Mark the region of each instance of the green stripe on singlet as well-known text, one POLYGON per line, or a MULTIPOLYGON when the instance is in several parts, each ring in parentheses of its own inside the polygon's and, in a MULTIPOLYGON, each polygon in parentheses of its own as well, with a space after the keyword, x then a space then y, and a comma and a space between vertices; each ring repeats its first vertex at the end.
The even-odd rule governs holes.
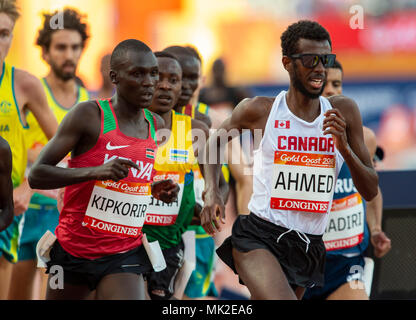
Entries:
POLYGON ((111 131, 116 129, 116 122, 115 120, 108 100, 98 100, 99 105, 101 108, 103 112, 104 118, 104 122, 103 126, 104 126, 103 130, 103 134, 104 134, 111 131))
POLYGON ((144 108, 144 113, 146 118, 149 122, 150 126, 150 130, 152 139, 155 141, 156 146, 157 146, 157 142, 155 128, 154 118, 152 114, 149 110, 145 109, 144 108))

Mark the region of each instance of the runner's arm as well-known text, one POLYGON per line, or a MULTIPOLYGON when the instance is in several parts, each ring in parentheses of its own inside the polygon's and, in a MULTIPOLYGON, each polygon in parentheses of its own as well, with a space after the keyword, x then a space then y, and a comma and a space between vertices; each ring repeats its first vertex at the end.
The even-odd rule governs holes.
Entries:
POLYGON ((41 83, 39 79, 27 72, 16 68, 15 74, 16 76, 15 82, 18 101, 20 96, 24 96, 25 97, 23 105, 23 114, 27 111, 31 111, 48 139, 52 138, 56 132, 58 127, 58 123, 52 110, 48 105, 45 93, 41 83))
MULTIPOLYGON (((237 105, 230 117, 223 122, 218 130, 211 135, 207 143, 205 153, 204 177, 205 181, 204 200, 204 207, 201 213, 201 224, 207 232, 212 235, 217 231, 222 231, 218 219, 224 217, 225 205, 222 199, 219 187, 219 180, 221 169, 221 164, 224 160, 220 159, 228 142, 237 136, 241 133, 243 129, 248 129, 252 131, 256 129, 264 129, 273 99, 271 98, 258 97, 250 99, 245 99, 237 105)), ((221 219, 221 223, 225 224, 225 219, 221 219)))
MULTIPOLYGON (((383 199, 381 191, 378 185, 378 193, 375 198, 370 201, 366 201, 366 215, 370 233, 372 243, 374 248, 374 252, 375 256, 379 258, 385 255, 391 248, 391 241, 382 230, 383 199)), ((364 141, 370 154, 372 160, 374 158, 377 146, 376 137, 373 131, 367 127, 363 127, 364 135, 364 141)))
POLYGON ((136 164, 129 160, 116 159, 97 167, 69 168, 63 168, 55 166, 70 152, 75 156, 81 154, 92 148, 95 144, 99 136, 101 127, 100 112, 95 102, 89 101, 80 103, 71 109, 60 124, 57 134, 48 143, 43 149, 32 167, 29 176, 29 183, 32 188, 37 189, 55 189, 74 184, 92 180, 112 180, 117 181, 127 176, 130 165, 131 166, 139 169, 136 164))
POLYGON ((12 154, 9 146, 5 140, 0 137, 0 232, 7 228, 13 220, 13 186, 11 178, 12 168, 12 154))
POLYGON ((341 95, 328 98, 334 108, 326 112, 323 125, 324 134, 332 134, 335 145, 343 157, 350 170, 353 181, 355 186, 364 199, 368 201, 374 198, 377 194, 378 176, 373 167, 372 162, 367 149, 364 143, 363 137, 362 120, 358 107, 353 100, 341 95))

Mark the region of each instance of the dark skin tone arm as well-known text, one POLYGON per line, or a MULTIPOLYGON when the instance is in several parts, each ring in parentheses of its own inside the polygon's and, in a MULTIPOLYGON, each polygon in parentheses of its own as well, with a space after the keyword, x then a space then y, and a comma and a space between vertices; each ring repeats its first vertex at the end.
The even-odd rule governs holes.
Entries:
MULTIPOLYGON (((229 192, 229 188, 228 184, 225 180, 224 176, 221 174, 219 178, 219 193, 224 203, 226 203, 228 198, 229 192)), ((204 171, 204 154, 197 151, 205 151, 205 145, 199 144, 198 145, 199 148, 195 148, 194 144, 194 152, 195 156, 199 159, 198 164, 202 175, 204 171)), ((209 131, 208 127, 205 123, 195 119, 192 119, 192 129, 198 129, 204 131, 205 137, 209 137, 209 131)), ((200 215, 202 208, 197 202, 195 205, 193 224, 200 223, 200 215)), ((221 217, 225 220, 225 216, 221 217)), ((195 143, 199 141, 194 141, 195 143)))
POLYGON ((363 138, 362 122, 358 107, 353 100, 344 96, 339 95, 328 98, 334 108, 327 111, 323 123, 324 134, 332 134, 335 145, 343 157, 351 172, 352 178, 355 186, 364 199, 368 201, 372 200, 378 194, 378 176, 374 168, 369 154, 363 138))
MULTIPOLYGON (((205 185, 204 196, 205 205, 201 212, 201 224, 207 233, 213 235, 217 232, 221 231, 221 226, 219 222, 225 224, 225 203, 222 199, 218 183, 221 170, 221 164, 218 158, 215 164, 209 164, 209 150, 217 150, 217 156, 222 153, 228 142, 232 140, 231 135, 226 139, 221 139, 221 135, 227 136, 225 133, 235 128, 241 133, 243 129, 250 129, 254 135, 254 129, 261 129, 263 133, 274 99, 265 97, 257 97, 249 99, 245 99, 238 104, 231 116, 222 123, 218 131, 211 135, 206 146, 206 164, 204 168, 205 185)), ((259 146, 253 146, 256 148, 259 146)))
MULTIPOLYGON (((100 122, 100 111, 98 106, 94 102, 88 101, 79 104, 72 109, 62 121, 55 136, 44 148, 33 166, 29 176, 29 183, 32 188, 41 189, 55 189, 70 185, 93 180, 109 180, 118 181, 128 176, 130 166, 140 170, 138 166, 130 160, 116 159, 96 167, 74 168, 61 168, 56 166, 70 151, 74 157, 84 153, 92 148, 98 139, 101 127, 100 122), (83 122, 78 120, 83 118, 83 122)), ((167 202, 169 197, 173 200, 177 194, 177 185, 172 183, 172 181, 167 180, 152 184, 152 194, 158 199, 167 202)))
POLYGON ((13 186, 11 178, 12 166, 12 154, 9 146, 5 140, 0 137, 0 232, 6 229, 10 225, 13 220, 14 215, 13 200, 13 186))

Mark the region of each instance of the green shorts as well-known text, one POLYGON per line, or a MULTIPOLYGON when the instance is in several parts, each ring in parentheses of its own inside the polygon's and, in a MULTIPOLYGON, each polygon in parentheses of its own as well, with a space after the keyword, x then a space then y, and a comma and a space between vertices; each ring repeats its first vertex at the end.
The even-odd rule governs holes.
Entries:
POLYGON ((36 246, 39 240, 44 234, 48 230, 54 233, 59 221, 59 212, 55 205, 40 205, 31 203, 25 214, 25 218, 18 251, 18 261, 33 260, 37 259, 36 252, 36 246))
POLYGON ((195 241, 196 261, 196 265, 195 269, 192 273, 184 293, 190 298, 200 298, 210 296, 217 297, 218 293, 213 282, 213 273, 215 258, 215 243, 213 238, 209 235, 201 227, 196 230, 195 241))
POLYGON ((24 214, 17 216, 15 216, 12 222, 7 229, 3 230, 0 234, 0 257, 3 255, 10 262, 15 264, 18 260, 18 251, 20 236, 22 232, 23 224, 25 219, 24 214))

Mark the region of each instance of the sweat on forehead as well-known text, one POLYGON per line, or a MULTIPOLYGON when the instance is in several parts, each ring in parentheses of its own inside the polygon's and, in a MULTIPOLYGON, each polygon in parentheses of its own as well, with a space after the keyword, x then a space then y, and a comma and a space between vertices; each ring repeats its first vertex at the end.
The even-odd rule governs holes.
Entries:
POLYGON ((146 44, 139 40, 133 39, 129 39, 121 42, 116 46, 111 55, 110 63, 111 69, 117 68, 117 66, 125 62, 128 58, 128 53, 132 52, 141 53, 148 53, 153 51, 149 48, 146 44))

